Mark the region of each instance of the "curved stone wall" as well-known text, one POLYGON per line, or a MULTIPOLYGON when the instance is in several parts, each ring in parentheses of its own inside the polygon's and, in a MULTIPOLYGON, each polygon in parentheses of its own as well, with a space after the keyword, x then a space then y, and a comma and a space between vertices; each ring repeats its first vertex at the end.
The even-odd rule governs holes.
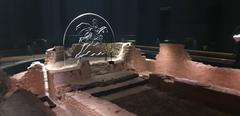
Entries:
POLYGON ((160 51, 156 58, 155 69, 154 73, 162 74, 180 78, 184 78, 194 80, 210 85, 223 87, 236 90, 240 90, 240 84, 239 86, 240 80, 240 70, 238 69, 224 68, 215 67, 201 63, 192 61, 188 54, 186 52, 184 48, 184 45, 180 44, 175 44, 163 43, 165 44, 160 44, 160 51))

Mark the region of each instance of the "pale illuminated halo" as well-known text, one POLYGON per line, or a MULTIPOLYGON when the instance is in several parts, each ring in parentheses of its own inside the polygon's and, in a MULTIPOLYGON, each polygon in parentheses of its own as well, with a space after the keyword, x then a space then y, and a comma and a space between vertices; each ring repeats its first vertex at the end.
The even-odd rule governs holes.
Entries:
MULTIPOLYGON (((84 57, 85 56, 91 56, 89 57, 97 56, 101 56, 105 54, 103 51, 101 51, 95 52, 88 49, 91 47, 95 47, 102 43, 104 38, 104 35, 108 33, 109 31, 107 30, 110 30, 112 37, 113 42, 115 42, 115 35, 111 26, 108 21, 101 16, 97 14, 91 13, 86 13, 82 14, 73 19, 68 25, 64 32, 63 39, 63 44, 64 48, 66 45, 66 41, 67 41, 66 37, 69 30, 72 26, 75 28, 74 31, 77 32, 77 35, 74 35, 78 37, 78 43, 81 44, 81 47, 77 54, 75 56, 71 56, 75 59, 80 59, 84 57), (90 21, 83 21, 79 23, 78 22, 76 26, 73 26, 73 24, 75 25, 77 21, 86 16, 91 16, 90 21), (100 25, 98 24, 98 20, 95 18, 102 19, 99 21, 103 21, 106 25, 100 25)), ((65 54, 64 56, 64 62, 65 60, 65 54)))

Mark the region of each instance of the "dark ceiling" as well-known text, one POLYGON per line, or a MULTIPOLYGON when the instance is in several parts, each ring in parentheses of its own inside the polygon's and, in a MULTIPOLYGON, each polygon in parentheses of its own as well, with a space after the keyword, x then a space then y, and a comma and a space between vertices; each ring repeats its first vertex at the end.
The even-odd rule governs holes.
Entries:
POLYGON ((207 45, 209 50, 214 51, 218 51, 233 52, 235 44, 232 35, 235 29, 240 23, 240 10, 238 7, 240 0, 23 0, 25 1, 17 0, 0 0, 0 50, 13 49, 24 49, 30 42, 44 38, 54 45, 62 45, 62 40, 63 32, 69 22, 75 17, 82 13, 91 12, 99 14, 106 18, 112 25, 118 38, 129 36, 130 35, 136 35, 137 41, 138 44, 158 46, 158 40, 169 39, 184 41, 186 38, 190 40, 196 40, 198 46, 197 49, 201 49, 203 45, 207 45))

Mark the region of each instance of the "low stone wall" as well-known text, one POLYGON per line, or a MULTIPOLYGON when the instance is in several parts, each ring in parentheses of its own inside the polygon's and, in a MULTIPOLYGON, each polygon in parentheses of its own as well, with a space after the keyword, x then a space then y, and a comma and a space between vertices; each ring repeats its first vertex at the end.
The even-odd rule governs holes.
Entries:
POLYGON ((85 116, 135 116, 134 114, 127 111, 121 108, 116 105, 104 100, 99 99, 90 95, 90 94, 83 92, 78 92, 74 93, 66 93, 63 98, 62 101, 66 108, 71 114, 73 116, 80 116, 78 115, 85 116))
POLYGON ((11 78, 10 76, 11 82, 11 86, 12 90, 16 90, 20 88, 27 90, 31 92, 36 95, 41 96, 45 96, 45 89, 44 78, 44 74, 43 70, 44 66, 43 65, 39 63, 35 64, 33 62, 32 66, 29 67, 28 70, 14 75, 11 78))
POLYGON ((50 96, 55 100, 57 100, 57 98, 59 98, 65 93, 71 91, 71 86, 79 83, 84 80, 92 78, 91 77, 91 73, 90 66, 88 61, 84 62, 80 62, 82 63, 76 66, 67 68, 67 67, 63 69, 58 69, 56 70, 47 68, 48 81, 49 91, 50 96))
MULTIPOLYGON (((132 45, 129 43, 116 43, 118 44, 114 44, 120 49, 116 52, 118 53, 117 58, 113 59, 114 63, 112 64, 106 61, 79 61, 78 64, 67 65, 63 66, 62 67, 57 65, 59 63, 53 63, 49 62, 47 66, 48 83, 50 96, 54 99, 57 100, 57 98, 61 98, 62 95, 67 92, 72 91, 71 88, 72 85, 76 85, 82 81, 89 79, 98 75, 102 75, 126 70, 130 70, 138 72, 140 72, 152 69, 148 66, 153 64, 152 62, 148 64, 145 58, 146 57, 142 57, 139 49, 136 49, 134 45, 132 45)), ((54 57, 58 57, 55 55, 53 56, 49 56, 50 58, 54 57)), ((55 59, 59 59, 57 58, 52 58, 55 59)), ((55 54, 57 53, 52 53, 55 54)))
POLYGON ((127 54, 124 57, 124 61, 126 64, 128 69, 131 69, 135 71, 140 73, 141 72, 147 71, 148 70, 148 66, 146 61, 146 57, 142 56, 139 49, 137 49, 134 45, 130 45, 132 46, 129 46, 127 54))
POLYGON ((184 45, 179 44, 175 44, 163 43, 165 44, 160 44, 160 51, 156 58, 155 69, 154 73, 167 75, 180 78, 186 78, 192 80, 198 81, 206 84, 216 86, 232 89, 240 91, 240 84, 239 86, 240 80, 240 70, 238 69, 223 68, 215 67, 201 63, 191 61, 191 59, 184 49, 184 45))
POLYGON ((146 63, 147 67, 146 65, 147 69, 146 71, 153 72, 155 71, 155 68, 156 60, 154 60, 148 59, 147 61, 146 59, 146 63))
POLYGON ((45 94, 44 88, 43 77, 41 70, 41 64, 40 66, 35 64, 30 67, 29 67, 28 71, 21 73, 23 74, 18 74, 13 77, 9 78, 6 73, 0 70, 0 115, 3 116, 56 116, 56 115, 50 108, 46 106, 40 101, 36 95, 41 95, 45 94))
MULTIPOLYGON (((89 49, 96 52, 97 53, 101 51, 105 51, 107 50, 103 47, 107 45, 107 49, 112 49, 107 51, 113 51, 112 57, 113 55, 113 59, 116 59, 115 63, 113 66, 113 70, 134 70, 138 72, 147 71, 149 71, 149 68, 152 68, 148 66, 152 64, 148 64, 145 57, 141 55, 141 54, 140 50, 136 48, 133 44, 129 43, 104 43, 94 47, 90 47, 89 49)), ((46 64, 54 64, 56 63, 64 60, 63 55, 64 57, 64 48, 62 47, 55 47, 48 50, 47 50, 46 54, 46 58, 45 60, 46 64)), ((73 44, 73 46, 66 52, 73 56, 80 51, 81 47, 81 44, 73 44)), ((107 65, 107 61, 105 64, 103 63, 98 63, 102 66, 104 66, 100 64, 102 64, 107 65)), ((110 57, 109 53, 107 56, 110 57)), ((94 64, 93 66, 97 65, 98 64, 94 64)), ((71 59, 71 58, 69 59, 70 61, 71 59)), ((69 60, 68 59, 64 59, 67 60, 69 60)))
POLYGON ((138 73, 146 71, 153 71, 153 65, 152 67, 154 61, 146 61, 146 57, 142 56, 140 50, 135 47, 135 46, 130 44, 128 45, 123 45, 127 43, 121 43, 123 44, 121 49, 119 50, 121 51, 117 58, 116 59, 114 64, 108 64, 107 62, 103 63, 98 63, 90 66, 94 68, 92 68, 92 73, 96 75, 98 70, 100 74, 103 74, 115 72, 125 70, 130 70, 138 72, 138 73))

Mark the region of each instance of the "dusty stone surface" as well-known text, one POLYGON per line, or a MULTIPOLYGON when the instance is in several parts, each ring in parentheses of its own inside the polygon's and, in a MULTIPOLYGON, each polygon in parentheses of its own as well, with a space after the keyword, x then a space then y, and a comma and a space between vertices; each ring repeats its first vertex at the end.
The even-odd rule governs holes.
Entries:
POLYGON ((65 94, 63 101, 63 102, 68 110, 71 112, 72 116, 77 116, 81 115, 86 116, 135 116, 135 115, 121 108, 116 105, 104 100, 99 99, 90 95, 90 94, 83 92, 79 92, 75 93, 69 93, 65 94))
POLYGON ((70 68, 66 70, 65 69, 55 70, 48 69, 47 71, 48 79, 49 92, 51 97, 55 99, 60 97, 65 93, 71 91, 71 88, 68 88, 72 85, 78 84, 79 83, 85 80, 90 78, 91 76, 91 71, 90 67, 89 62, 85 61, 87 62, 82 62, 78 67, 70 68))
POLYGON ((107 62, 103 63, 99 63, 91 65, 91 77, 97 76, 98 75, 102 75, 106 74, 111 73, 122 71, 127 69, 125 63, 123 62, 115 62, 114 64, 110 64, 107 62))
POLYGON ((40 96, 44 96, 45 94, 44 82, 43 65, 39 63, 33 63, 28 69, 27 71, 16 74, 11 77, 10 76, 11 82, 11 87, 13 90, 17 90, 19 88, 25 89, 30 91, 34 94, 40 96))
MULTIPOLYGON (((134 46, 129 43, 118 43, 113 45, 115 51, 114 56, 115 57, 114 64, 110 64, 107 62, 82 61, 77 64, 73 65, 68 65, 67 60, 66 62, 66 66, 59 67, 58 63, 52 64, 48 64, 47 67, 50 94, 53 98, 57 98, 64 94, 66 92, 68 92, 72 90, 68 88, 72 85, 80 83, 80 82, 94 77, 100 75, 117 72, 125 70, 130 70, 139 71, 146 70, 146 63, 145 58, 141 56, 140 51, 135 48, 134 46)), ((79 49, 79 45, 73 45, 75 46, 73 50, 71 51, 74 52, 75 54, 74 49, 79 49)), ((57 57, 53 55, 52 55, 52 57, 57 57)))
POLYGON ((141 55, 140 50, 138 49, 133 45, 132 44, 129 48, 128 52, 125 57, 125 59, 124 59, 126 63, 128 68, 134 70, 138 72, 143 72, 148 70, 147 61, 146 63, 146 58, 142 56, 141 55))
MULTIPOLYGON (((108 61, 110 57, 112 57, 115 63, 114 64, 112 67, 108 66, 106 61, 104 62, 95 63, 93 66, 97 65, 101 65, 103 69, 105 69, 108 71, 122 70, 124 69, 135 70, 138 72, 145 71, 149 69, 148 64, 145 59, 145 57, 141 56, 141 54, 140 50, 130 43, 124 43, 118 42, 120 43, 107 43, 99 44, 98 46, 90 47, 89 46, 89 50, 97 53, 101 51, 103 51, 103 53, 107 53, 104 55, 102 57, 101 55, 96 57, 97 58, 105 57, 105 55, 107 55, 107 57, 108 61), (112 55, 108 54, 112 51, 112 55), (106 50, 107 48, 107 52, 106 50)), ((64 48, 62 47, 56 47, 49 49, 46 53, 46 58, 45 60, 47 64, 54 64, 64 60, 63 58, 64 54, 64 48)), ((68 50, 66 50, 67 54, 68 54, 73 57, 81 49, 81 45, 79 44, 73 44, 72 48, 71 48, 68 50)), ((72 60, 75 61, 73 58, 68 58, 63 61, 67 64, 65 65, 71 64, 72 60)), ((94 73, 94 68, 93 71, 94 73)))
POLYGON ((231 89, 240 90, 240 84, 239 86, 240 80, 240 70, 238 69, 223 68, 215 67, 208 65, 206 65, 202 63, 191 61, 191 59, 184 49, 184 45, 178 44, 160 44, 160 51, 156 58, 155 70, 154 73, 167 75, 180 78, 185 78, 198 81, 210 85, 223 87, 231 89))
POLYGON ((3 100, 0 104, 0 116, 56 116, 55 113, 51 111, 52 110, 45 106, 44 105, 37 97, 36 97, 31 93, 24 90, 19 90, 17 91, 9 97, 3 100))
POLYGON ((150 72, 154 72, 155 70, 155 68, 156 60, 147 59, 146 62, 146 64, 147 70, 145 71, 150 72))

